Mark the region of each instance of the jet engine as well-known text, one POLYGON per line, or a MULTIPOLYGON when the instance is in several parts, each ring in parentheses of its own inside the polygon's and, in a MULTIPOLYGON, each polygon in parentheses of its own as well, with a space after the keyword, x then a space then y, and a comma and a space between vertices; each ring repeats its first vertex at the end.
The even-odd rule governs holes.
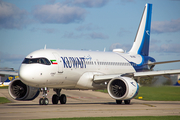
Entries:
POLYGON ((138 94, 139 88, 139 87, 137 83, 134 79, 127 77, 116 77, 118 78, 113 78, 113 79, 109 81, 107 88, 109 94, 113 99, 120 100, 129 100, 136 96, 138 94))
POLYGON ((39 92, 39 88, 31 87, 24 84, 20 79, 21 78, 18 78, 14 80, 9 84, 9 86, 8 90, 11 97, 16 100, 32 100, 36 98, 39 94, 40 90, 39 92))

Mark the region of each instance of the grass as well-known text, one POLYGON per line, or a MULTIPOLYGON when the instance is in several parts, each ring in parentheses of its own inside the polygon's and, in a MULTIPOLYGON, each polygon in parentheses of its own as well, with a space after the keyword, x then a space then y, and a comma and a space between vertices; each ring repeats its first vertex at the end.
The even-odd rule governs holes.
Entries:
POLYGON ((163 86, 159 87, 141 87, 139 88, 139 92, 137 96, 134 98, 138 99, 138 97, 142 97, 142 100, 155 101, 180 101, 180 87, 168 86, 163 86))
POLYGON ((8 103, 12 102, 7 99, 3 97, 0 97, 0 104, 8 103))
POLYGON ((0 87, 0 89, 8 89, 8 86, 2 86, 4 87, 0 87))
MULTIPOLYGON (((0 104, 8 103, 12 102, 7 99, 3 97, 0 97, 0 104)), ((2 86, 4 87, 0 87, 0 89, 8 89, 8 86, 2 86)))
POLYGON ((47 119, 50 120, 93 120, 91 119, 96 120, 179 120, 180 118, 180 116, 136 116, 132 117, 88 117, 74 118, 61 118, 47 119))
MULTIPOLYGON (((139 88, 139 92, 138 95, 134 98, 137 99, 139 98, 137 97, 142 97, 142 100, 153 101, 180 101, 180 87, 170 86, 153 87, 152 87, 144 86, 139 88)), ((107 90, 97 90, 99 91, 107 93, 107 90)))

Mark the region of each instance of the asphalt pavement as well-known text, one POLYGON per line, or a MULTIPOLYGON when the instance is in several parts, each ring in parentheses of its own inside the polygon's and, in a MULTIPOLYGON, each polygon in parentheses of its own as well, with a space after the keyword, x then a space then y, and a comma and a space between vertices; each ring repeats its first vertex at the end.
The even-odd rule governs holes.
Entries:
POLYGON ((88 91, 70 90, 62 90, 62 94, 66 94, 67 98, 67 104, 63 104, 53 105, 51 101, 52 96, 54 93, 51 89, 48 93, 49 105, 39 105, 39 100, 42 96, 40 92, 40 94, 35 100, 31 101, 18 101, 14 100, 9 96, 8 91, 7 89, 0 89, 0 97, 5 97, 12 101, 11 103, 4 104, 0 104, 0 119, 3 120, 11 120, 28 119, 32 119, 55 118, 61 118, 84 117, 100 117, 123 116, 159 116, 180 115, 180 101, 147 101, 132 99, 131 104, 129 105, 123 104, 125 103, 118 105, 116 104, 114 99, 110 98, 110 97, 107 93, 103 93, 89 90, 88 91))

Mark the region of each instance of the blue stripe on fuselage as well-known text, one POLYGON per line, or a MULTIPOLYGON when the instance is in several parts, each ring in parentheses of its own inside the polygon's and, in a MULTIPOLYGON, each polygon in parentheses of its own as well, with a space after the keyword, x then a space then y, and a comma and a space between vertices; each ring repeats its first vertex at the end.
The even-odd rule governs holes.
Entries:
POLYGON ((133 63, 135 62, 130 62, 131 64, 135 64, 137 65, 133 66, 137 73, 138 72, 146 70, 149 70, 148 65, 144 65, 148 63, 148 61, 155 62, 155 59, 149 56, 141 56, 142 58, 142 62, 139 64, 133 63))

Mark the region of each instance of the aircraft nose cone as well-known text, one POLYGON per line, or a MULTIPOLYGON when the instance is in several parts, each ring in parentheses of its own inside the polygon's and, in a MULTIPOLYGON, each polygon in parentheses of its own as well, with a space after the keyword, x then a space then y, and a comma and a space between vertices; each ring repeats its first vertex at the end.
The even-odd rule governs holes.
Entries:
POLYGON ((21 65, 20 69, 19 70, 19 77, 21 78, 22 82, 23 82, 28 85, 32 82, 33 75, 32 77, 33 73, 30 68, 26 65, 21 65))

